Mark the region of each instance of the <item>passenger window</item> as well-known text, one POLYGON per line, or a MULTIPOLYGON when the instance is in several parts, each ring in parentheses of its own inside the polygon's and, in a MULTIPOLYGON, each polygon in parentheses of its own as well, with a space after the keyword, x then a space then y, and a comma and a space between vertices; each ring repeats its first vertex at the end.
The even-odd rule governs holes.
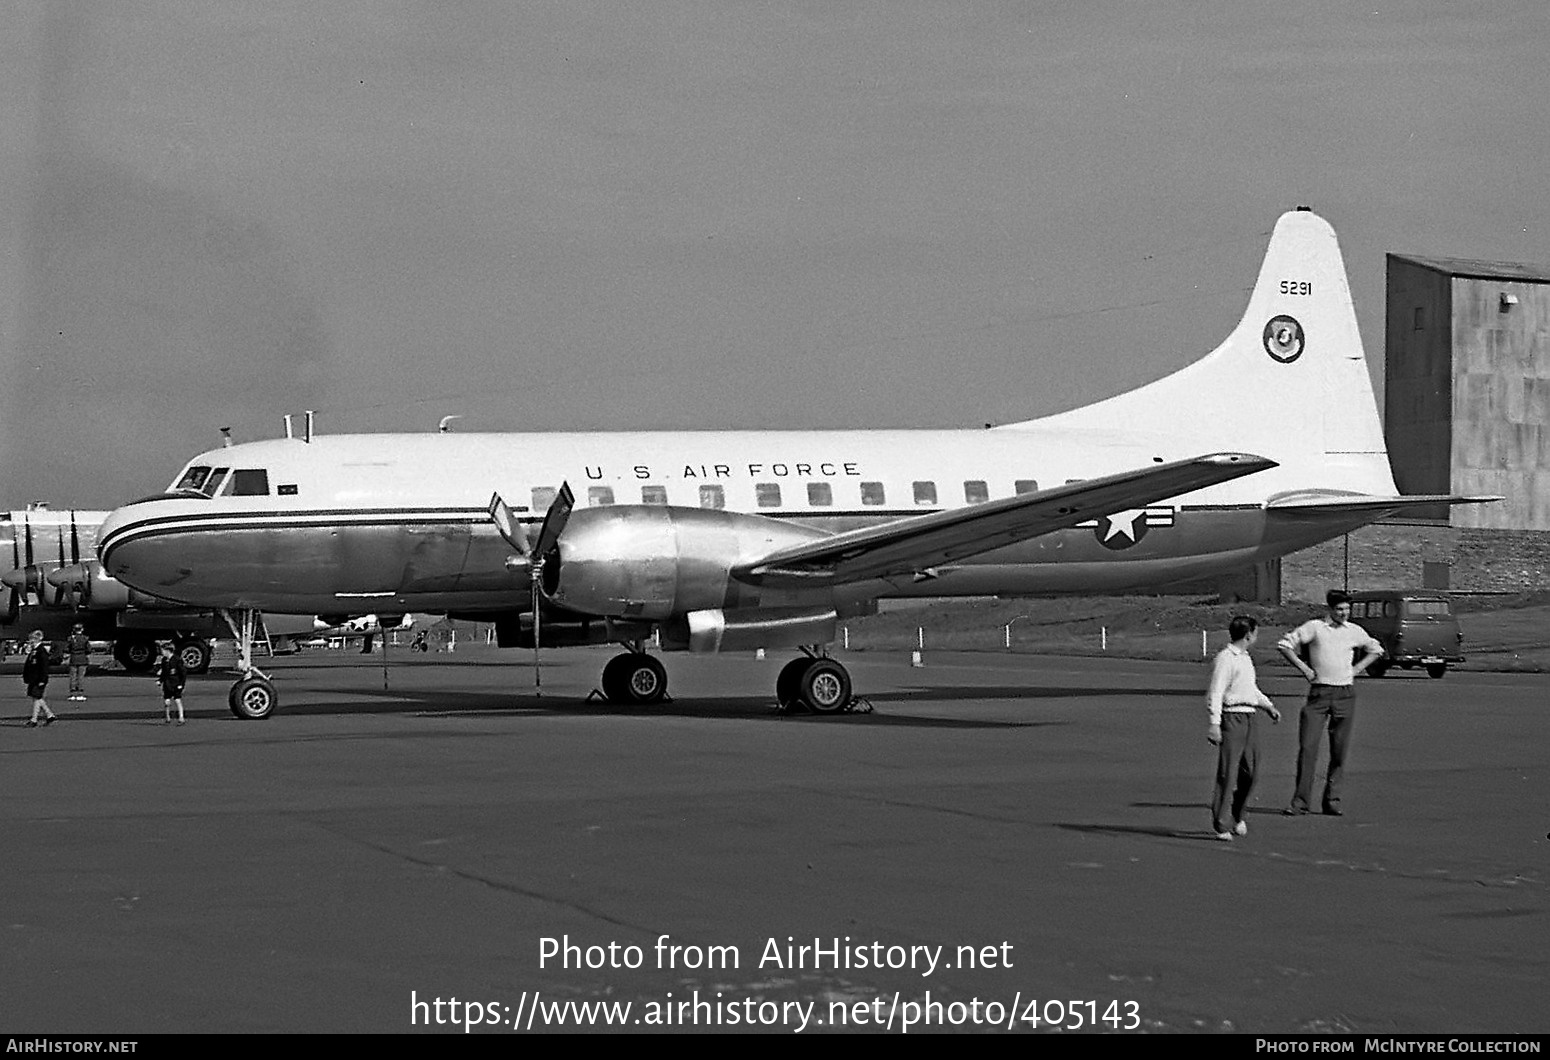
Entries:
POLYGON ((832 506, 833 501, 831 484, 825 482, 812 482, 807 484, 807 493, 808 501, 811 506, 832 506))
POLYGON ((1037 492, 1039 488, 1037 480, 1029 479, 1020 479, 1015 481, 1014 488, 1016 494, 1021 494, 1037 492))
POLYGON ((983 503, 989 499, 988 487, 985 481, 979 480, 969 480, 964 482, 964 489, 965 501, 970 504, 983 503))
POLYGON ((762 508, 777 507, 781 506, 781 495, 779 485, 774 483, 756 483, 756 506, 762 508))
POLYGON ((1396 603, 1392 601, 1385 601, 1383 604, 1383 615, 1386 617, 1395 617, 1398 613, 1398 607, 1396 603))
POLYGON ((860 487, 862 505, 879 506, 885 504, 885 494, 884 485, 879 482, 861 482, 860 487))
POLYGON ((532 488, 532 510, 536 512, 547 512, 557 495, 557 488, 544 486, 532 488))
POLYGON ((699 499, 701 508, 718 510, 725 509, 724 488, 718 484, 716 485, 700 485, 699 490, 699 499))
POLYGON ((937 501, 937 493, 935 483, 931 481, 915 481, 913 485, 914 502, 918 505, 935 505, 937 501))
POLYGON ((269 494, 267 471, 263 469, 238 469, 231 473, 228 495, 237 496, 265 496, 269 494))
POLYGON ((644 505, 659 505, 664 506, 668 504, 666 487, 661 485, 642 486, 641 498, 644 505))
POLYGON ((588 488, 588 506, 609 506, 614 504, 614 497, 613 488, 608 486, 593 486, 588 488))

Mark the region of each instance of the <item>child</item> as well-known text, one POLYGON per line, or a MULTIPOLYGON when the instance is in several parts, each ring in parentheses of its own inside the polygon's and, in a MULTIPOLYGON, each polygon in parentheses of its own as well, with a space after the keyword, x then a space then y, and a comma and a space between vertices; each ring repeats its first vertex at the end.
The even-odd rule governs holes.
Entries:
POLYGON ((160 658, 157 665, 157 673, 164 700, 164 724, 171 724, 171 709, 175 704, 177 711, 177 724, 182 726, 185 722, 182 696, 186 680, 185 667, 170 643, 162 643, 160 647, 160 658))

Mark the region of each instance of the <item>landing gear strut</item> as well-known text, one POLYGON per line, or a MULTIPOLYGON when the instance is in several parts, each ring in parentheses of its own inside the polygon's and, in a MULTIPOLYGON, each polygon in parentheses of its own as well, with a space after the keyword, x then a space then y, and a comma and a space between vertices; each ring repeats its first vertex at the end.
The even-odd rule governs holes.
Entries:
POLYGON ((238 719, 255 720, 267 718, 278 706, 277 692, 267 677, 252 664, 252 644, 257 637, 264 636, 261 613, 251 609, 241 609, 236 612, 222 611, 222 616, 237 636, 238 666, 243 675, 230 689, 228 699, 230 710, 238 719))
POLYGON ((821 714, 835 713, 848 709, 853 701, 851 677, 845 667, 834 659, 816 654, 810 654, 791 661, 782 668, 776 682, 777 699, 782 707, 788 709, 799 707, 821 714))

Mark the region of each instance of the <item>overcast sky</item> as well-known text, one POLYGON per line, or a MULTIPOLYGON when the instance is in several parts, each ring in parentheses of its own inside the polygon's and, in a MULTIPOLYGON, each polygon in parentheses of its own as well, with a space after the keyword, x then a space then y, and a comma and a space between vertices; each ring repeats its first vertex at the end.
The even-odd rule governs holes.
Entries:
POLYGON ((1537 0, 1471 5, 1445 2, 801 3, 264 2, 22 0, 0 14, 0 444, 0 511, 43 498, 60 507, 107 508, 159 489, 226 424, 243 440, 279 434, 282 413, 316 408, 321 432, 429 430, 450 413, 464 430, 977 426, 1050 413, 1144 383, 1207 352, 1237 323, 1276 217, 1308 203, 1340 233, 1370 362, 1382 366, 1383 254, 1390 251, 1533 262, 1550 261, 1550 4, 1537 0))

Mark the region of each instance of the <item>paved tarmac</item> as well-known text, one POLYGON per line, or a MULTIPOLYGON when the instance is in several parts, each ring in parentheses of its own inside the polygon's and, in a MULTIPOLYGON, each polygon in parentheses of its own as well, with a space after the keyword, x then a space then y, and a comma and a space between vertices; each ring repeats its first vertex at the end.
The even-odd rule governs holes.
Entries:
POLYGON ((453 1018, 555 1029, 553 1003, 607 1001, 631 1030, 664 1021, 819 1032, 840 1019, 982 1028, 989 1017, 1020 1031, 1099 1017, 1100 1031, 1549 1031, 1546 858, 1550 848, 1550 678, 1496 674, 1402 675, 1362 683, 1344 818, 1279 816, 1291 790, 1300 681, 1284 669, 1261 677, 1289 717, 1266 733, 1266 763, 1247 837, 1227 844, 1210 837, 1207 807, 1215 751, 1204 741, 1203 665, 972 654, 844 657, 875 712, 831 718, 777 716, 771 691, 780 658, 667 656, 675 702, 637 711, 581 701, 609 653, 582 649, 547 655, 543 700, 534 699, 529 654, 480 648, 452 656, 395 654, 386 692, 380 658, 323 652, 274 662, 284 704, 268 722, 237 722, 225 708, 226 675, 191 680, 188 725, 165 727, 152 680, 94 672, 87 704, 66 703, 63 676, 53 682, 60 724, 32 731, 18 677, 0 714, 0 1032, 67 1032, 460 1030, 453 1018))

